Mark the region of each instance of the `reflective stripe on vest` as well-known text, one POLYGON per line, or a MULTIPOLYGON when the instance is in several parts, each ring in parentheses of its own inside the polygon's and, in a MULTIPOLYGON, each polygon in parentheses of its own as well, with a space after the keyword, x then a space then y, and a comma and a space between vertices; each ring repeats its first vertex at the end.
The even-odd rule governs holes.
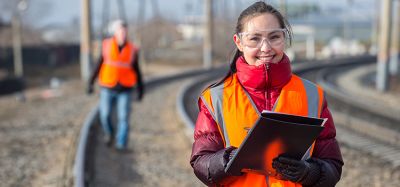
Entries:
POLYGON ((236 80, 236 76, 233 76, 226 79, 223 84, 211 88, 204 91, 201 98, 207 107, 211 108, 210 112, 217 123, 219 129, 224 141, 225 147, 231 146, 239 147, 244 138, 247 134, 247 130, 249 130, 257 119, 260 114, 258 110, 250 109, 253 105, 255 108, 255 106, 252 100, 248 98, 247 93, 242 89, 226 89, 229 88, 241 88, 240 82, 236 80), (228 129, 225 124, 233 124, 241 121, 237 129, 231 128, 228 129), (229 134, 234 134, 242 138, 235 139, 230 138, 229 134), (236 102, 233 102, 229 99, 223 99, 223 97, 235 99, 236 102), (240 107, 242 106, 248 106, 246 107, 240 107), (242 115, 235 115, 240 114, 242 115), (229 117, 226 116, 233 116, 229 117))
POLYGON ((115 62, 108 61, 106 62, 102 62, 111 66, 113 66, 123 68, 132 68, 132 65, 129 63, 121 62, 113 61, 115 62))
MULTIPOLYGON (((225 147, 232 146, 239 147, 246 136, 248 131, 254 124, 259 117, 260 113, 251 98, 249 94, 243 87, 237 79, 236 73, 228 78, 220 85, 206 89, 200 97, 207 108, 218 125, 221 135, 224 141, 225 147)), ((292 74, 291 80, 282 89, 280 94, 273 107, 273 111, 311 117, 320 117, 321 110, 324 97, 322 89, 311 82, 292 74)), ((228 186, 297 186, 302 185, 287 181, 278 180, 274 177, 268 177, 256 173, 248 172, 239 177, 228 186)), ((303 159, 311 157, 314 143, 308 150, 303 159)))
POLYGON ((103 47, 102 51, 103 59, 103 63, 100 70, 99 78, 99 82, 101 86, 112 88, 118 83, 126 87, 131 87, 135 85, 137 81, 137 77, 136 73, 133 69, 132 63, 134 55, 136 52, 136 48, 128 41, 125 46, 119 51, 117 42, 116 42, 115 38, 112 38, 103 40, 103 47))

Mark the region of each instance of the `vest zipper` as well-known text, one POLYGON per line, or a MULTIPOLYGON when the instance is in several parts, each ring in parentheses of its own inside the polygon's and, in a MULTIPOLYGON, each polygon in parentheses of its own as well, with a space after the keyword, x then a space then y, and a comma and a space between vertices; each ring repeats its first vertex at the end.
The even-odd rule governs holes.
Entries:
POLYGON ((266 73, 267 81, 265 93, 266 103, 266 109, 270 111, 271 110, 270 103, 270 99, 269 88, 271 83, 270 79, 272 78, 269 76, 269 72, 270 66, 269 68, 269 63, 267 63, 265 67, 266 67, 266 73))

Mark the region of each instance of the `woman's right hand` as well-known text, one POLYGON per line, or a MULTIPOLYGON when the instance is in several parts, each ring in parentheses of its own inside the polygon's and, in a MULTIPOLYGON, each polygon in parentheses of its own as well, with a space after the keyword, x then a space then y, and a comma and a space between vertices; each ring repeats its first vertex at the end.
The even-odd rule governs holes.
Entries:
POLYGON ((233 158, 237 152, 238 149, 236 148, 232 150, 229 155, 229 161, 228 162, 233 159, 233 158))
POLYGON ((237 148, 231 146, 220 150, 213 154, 211 158, 210 157, 209 174, 209 180, 210 180, 215 183, 217 183, 224 179, 224 178, 228 176, 228 175, 225 171, 225 167, 226 167, 228 163, 231 158, 231 153, 235 150, 237 150, 237 148))

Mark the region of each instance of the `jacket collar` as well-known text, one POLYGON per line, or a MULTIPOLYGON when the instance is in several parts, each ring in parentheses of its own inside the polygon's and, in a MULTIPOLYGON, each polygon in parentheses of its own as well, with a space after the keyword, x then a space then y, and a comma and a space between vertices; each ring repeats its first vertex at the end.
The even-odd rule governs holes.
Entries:
POLYGON ((252 91, 265 91, 268 89, 275 88, 273 89, 281 88, 288 83, 291 78, 291 74, 292 74, 291 70, 290 61, 285 54, 282 59, 279 63, 274 64, 270 63, 267 71, 267 65, 265 64, 258 66, 253 66, 248 64, 245 60, 243 56, 239 57, 236 62, 237 74, 236 72, 238 78, 240 82, 247 90, 252 91))

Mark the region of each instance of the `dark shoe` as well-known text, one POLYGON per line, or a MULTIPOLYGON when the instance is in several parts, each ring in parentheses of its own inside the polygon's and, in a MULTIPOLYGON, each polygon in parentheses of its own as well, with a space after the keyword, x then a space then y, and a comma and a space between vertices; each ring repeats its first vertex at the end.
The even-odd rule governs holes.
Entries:
POLYGON ((113 142, 113 137, 111 135, 107 134, 105 134, 104 137, 104 142, 107 147, 111 147, 111 146, 113 142))
POLYGON ((115 147, 115 151, 120 154, 129 153, 128 149, 126 148, 121 148, 115 147))
POLYGON ((115 146, 115 149, 116 151, 121 153, 126 152, 127 149, 125 145, 121 145, 117 143, 115 146))

